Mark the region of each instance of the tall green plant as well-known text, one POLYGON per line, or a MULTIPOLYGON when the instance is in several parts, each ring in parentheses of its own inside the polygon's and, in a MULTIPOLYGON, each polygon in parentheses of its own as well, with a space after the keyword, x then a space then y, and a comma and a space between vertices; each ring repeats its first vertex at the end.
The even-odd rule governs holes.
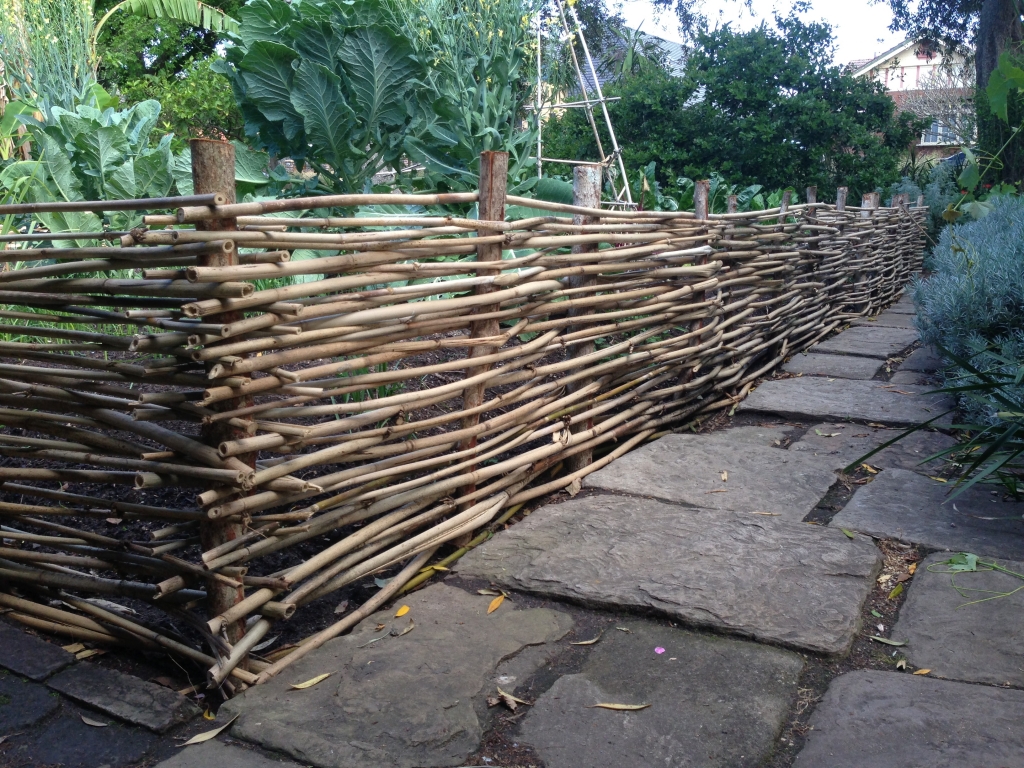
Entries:
POLYGON ((66 108, 84 97, 87 89, 95 80, 98 59, 96 50, 97 36, 108 18, 116 11, 124 11, 149 18, 170 18, 217 31, 234 29, 236 22, 227 15, 196 0, 126 0, 116 5, 97 22, 95 18, 95 0, 0 0, 0 15, 4 20, 4 28, 0 32, 0 56, 6 81, 0 83, 22 101, 54 104, 66 108))
POLYGON ((271 153, 306 162, 316 169, 332 191, 361 192, 377 173, 389 166, 397 166, 404 151, 403 144, 412 127, 416 110, 412 90, 425 73, 409 42, 394 31, 389 14, 376 0, 297 0, 290 4, 281 0, 255 0, 242 9, 239 30, 225 62, 216 68, 229 78, 246 122, 246 132, 271 153))
POLYGON ((534 58, 536 41, 530 25, 537 8, 537 0, 391 0, 390 6, 406 38, 411 42, 425 75, 417 92, 421 105, 421 122, 404 143, 410 158, 425 164, 435 186, 476 187, 480 152, 489 149, 509 152, 509 175, 513 183, 523 180, 527 168, 535 164, 536 120, 526 120, 525 107, 533 93, 534 58))

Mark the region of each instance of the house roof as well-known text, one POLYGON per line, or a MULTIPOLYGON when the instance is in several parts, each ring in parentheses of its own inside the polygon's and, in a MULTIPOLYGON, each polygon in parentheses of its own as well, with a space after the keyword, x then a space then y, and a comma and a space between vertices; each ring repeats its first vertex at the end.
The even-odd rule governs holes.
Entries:
POLYGON ((898 55, 921 42, 923 38, 917 37, 906 39, 902 42, 872 59, 853 61, 848 65, 854 77, 861 77, 880 66, 893 57, 898 55))
MULTIPOLYGON (((666 69, 673 75, 683 75, 690 52, 684 45, 638 30, 633 30, 639 32, 647 43, 655 44, 664 52, 666 69)), ((597 70, 598 80, 602 86, 615 79, 614 68, 607 63, 604 58, 599 60, 595 57, 595 66, 597 70)), ((595 91, 593 78, 587 66, 581 62, 581 68, 588 91, 595 91)), ((624 49, 624 43, 617 38, 609 43, 609 51, 615 51, 624 49)))

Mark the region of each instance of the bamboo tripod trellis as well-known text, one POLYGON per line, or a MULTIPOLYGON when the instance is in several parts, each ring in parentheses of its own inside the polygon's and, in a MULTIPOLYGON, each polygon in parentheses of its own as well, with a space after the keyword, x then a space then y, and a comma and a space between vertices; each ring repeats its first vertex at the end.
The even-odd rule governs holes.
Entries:
MULTIPOLYGON (((197 196, 105 245, 80 232, 75 247, 3 251, 8 261, 45 260, 40 265, 0 272, 0 424, 0 524, 0 602, 19 621, 68 636, 166 651, 206 667, 210 686, 250 685, 266 679, 433 572, 427 560, 445 542, 461 545, 447 563, 529 501, 568 487, 648 439, 739 401, 761 376, 854 317, 871 315, 892 301, 921 262, 924 209, 898 197, 888 209, 870 195, 859 208, 814 202, 751 213, 708 214, 706 182, 697 184, 697 212, 602 211, 598 169, 578 168, 576 207, 505 195, 504 154, 484 154, 481 192, 440 195, 357 195, 236 203, 197 176, 197 196), (249 656, 275 622, 286 621, 303 605, 402 562, 405 568, 371 602, 279 659, 249 656), (462 205, 479 202, 480 221, 442 215, 365 218, 320 215, 320 211, 374 204, 462 205), (81 599, 101 594, 162 607, 183 631, 176 636, 81 599), (192 488, 192 504, 145 503, 123 489, 192 488), (87 520, 115 516, 131 526, 128 533, 99 533, 87 520), (505 203, 540 209, 551 215, 505 222, 505 203), (265 563, 310 542, 315 551, 274 570, 265 563), (320 258, 292 260, 295 249, 314 249, 320 258), (314 214, 301 220, 274 217, 295 210, 314 214)), ((228 165, 229 144, 195 150, 228 165)), ((0 214, 60 209, 65 204, 0 208, 0 214)), ((140 206, 129 202, 88 203, 96 211, 140 206)))

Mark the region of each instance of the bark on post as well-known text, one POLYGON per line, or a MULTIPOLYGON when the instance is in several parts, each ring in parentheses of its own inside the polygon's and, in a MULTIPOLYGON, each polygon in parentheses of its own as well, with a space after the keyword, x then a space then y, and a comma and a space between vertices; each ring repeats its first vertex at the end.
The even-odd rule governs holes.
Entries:
POLYGON ((817 203, 817 186, 808 186, 806 190, 806 201, 809 205, 813 205, 817 203))
MULTIPOLYGON (((235 203, 235 149, 229 142, 194 139, 190 141, 194 194, 223 193, 229 205, 235 203)), ((200 523, 200 539, 204 551, 222 545, 242 535, 244 530, 241 523, 222 520, 203 519, 200 523)), ((210 617, 218 616, 244 598, 244 591, 240 588, 234 588, 210 579, 207 584, 207 604, 210 617)), ((201 436, 203 443, 216 449, 222 442, 236 440, 249 436, 245 430, 230 426, 225 421, 203 426, 201 436)), ((213 267, 234 266, 238 264, 237 250, 233 249, 200 254, 197 259, 198 266, 213 267)), ((195 223, 198 230, 224 231, 237 229, 236 219, 212 219, 195 223)), ((243 619, 223 627, 228 641, 233 645, 244 635, 245 627, 243 619)), ((221 402, 213 407, 217 410, 232 410, 252 405, 252 399, 249 395, 221 402)), ((227 324, 241 320, 244 316, 240 311, 215 314, 216 322, 227 324)), ((251 466, 255 467, 255 453, 236 457, 251 466)))
POLYGON ((779 223, 784 224, 791 201, 791 191, 787 190, 783 192, 783 193, 780 205, 780 216, 779 223))
POLYGON ((694 206, 696 219, 704 221, 708 219, 709 211, 710 180, 700 180, 696 182, 694 192, 694 206))
POLYGON ((924 195, 922 194, 917 196, 917 206, 915 207, 922 208, 926 205, 925 204, 924 195))
POLYGON ((848 193, 848 187, 840 187, 837 189, 836 208, 836 212, 844 212, 846 208, 848 193))
MULTIPOLYGON (((580 207, 599 208, 601 200, 602 167, 599 163, 574 166, 573 195, 573 204, 580 207)), ((588 449, 569 458, 567 467, 570 474, 592 464, 592 451, 588 449)), ((593 340, 570 347, 567 351, 567 357, 572 358, 592 354, 596 348, 593 340)), ((588 278, 582 275, 568 277, 569 288, 579 288, 597 283, 596 278, 588 278)), ((584 225, 598 223, 598 218, 576 214, 573 218, 573 224, 584 225)), ((585 253, 597 251, 597 244, 583 244, 572 247, 572 253, 585 253)), ((575 433, 593 428, 593 419, 573 425, 571 432, 575 433)), ((569 392, 575 391, 585 386, 588 382, 580 380, 569 385, 569 392)), ((586 314, 586 310, 570 310, 570 316, 586 314)), ((581 326, 572 326, 566 331, 570 333, 581 330, 581 326)))
MULTIPOLYGON (((508 163, 508 152, 483 151, 480 158, 480 172, 478 214, 480 221, 504 221, 508 163)), ((493 318, 471 322, 471 338, 496 336, 500 333, 499 322, 493 318)), ((463 410, 473 409, 483 404, 486 390, 485 385, 471 385, 463 391, 463 410)), ((490 243, 477 246, 476 260, 482 262, 500 262, 502 255, 502 244, 490 243)), ((488 345, 471 347, 467 356, 469 360, 494 353, 496 347, 488 345)), ((462 428, 472 428, 480 422, 480 414, 473 414, 462 418, 462 428)), ((466 379, 486 372, 491 366, 467 367, 466 379)), ((460 441, 460 450, 476 447, 477 437, 470 437, 460 441)), ((476 274, 483 276, 500 274, 500 267, 496 265, 494 269, 479 269, 476 274)), ((472 313, 478 315, 493 312, 498 308, 488 304, 479 308, 472 313)), ((480 295, 493 292, 494 288, 486 285, 477 287, 473 293, 480 295)), ((479 237, 499 235, 499 231, 482 229, 477 232, 479 237)), ((463 488, 463 495, 475 491, 475 484, 463 488)))
POLYGON ((732 214, 738 211, 738 195, 729 195, 727 198, 727 213, 732 214))

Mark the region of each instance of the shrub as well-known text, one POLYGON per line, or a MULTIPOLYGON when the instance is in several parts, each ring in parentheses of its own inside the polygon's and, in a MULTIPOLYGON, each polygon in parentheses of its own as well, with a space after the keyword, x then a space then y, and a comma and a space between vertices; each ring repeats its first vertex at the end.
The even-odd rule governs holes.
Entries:
MULTIPOLYGON (((919 308, 918 322, 924 343, 939 345, 967 361, 977 370, 1011 378, 1006 390, 1018 402, 1024 401, 1024 384, 1015 380, 1017 371, 1024 363, 1024 199, 1004 196, 994 201, 990 213, 984 218, 944 229, 932 254, 933 273, 915 285, 915 300, 919 308)), ((964 398, 961 403, 968 417, 976 421, 991 422, 1005 406, 975 398, 964 398)), ((978 383, 978 376, 955 365, 947 374, 947 385, 964 386, 978 383)))
POLYGON ((904 193, 908 194, 912 205, 916 204, 917 197, 923 193, 925 205, 929 208, 928 234, 935 242, 946 223, 942 215, 949 205, 956 203, 961 197, 957 180, 961 168, 954 163, 944 162, 933 166, 923 180, 923 186, 906 175, 898 182, 890 186, 888 193, 890 204, 893 196, 904 193))

